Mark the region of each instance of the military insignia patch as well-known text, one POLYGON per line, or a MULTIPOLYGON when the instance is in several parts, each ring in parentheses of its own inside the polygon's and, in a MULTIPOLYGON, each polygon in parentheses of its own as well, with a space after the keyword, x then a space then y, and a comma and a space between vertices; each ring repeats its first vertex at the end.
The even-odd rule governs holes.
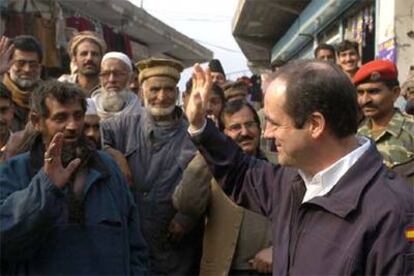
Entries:
POLYGON ((372 81, 377 81, 381 79, 381 74, 377 71, 375 71, 371 73, 370 78, 372 81))
POLYGON ((405 232, 406 239, 409 241, 414 242, 414 227, 408 227, 405 232))

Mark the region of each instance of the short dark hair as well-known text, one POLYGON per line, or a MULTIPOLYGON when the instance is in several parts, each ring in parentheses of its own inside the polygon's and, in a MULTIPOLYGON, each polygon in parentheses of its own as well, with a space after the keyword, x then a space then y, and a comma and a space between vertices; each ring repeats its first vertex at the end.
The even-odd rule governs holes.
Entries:
MULTIPOLYGON (((215 83, 213 83, 212 86, 212 90, 213 94, 214 94, 220 97, 220 98, 223 103, 225 102, 225 98, 223 89, 218 85, 215 83)), ((184 92, 186 95, 190 95, 192 90, 192 78, 190 78, 186 83, 186 88, 184 92)))
POLYGON ((41 82, 38 86, 33 92, 31 100, 31 110, 37 114, 42 118, 47 118, 49 115, 49 111, 46 105, 46 99, 50 98, 54 99, 61 104, 65 104, 78 101, 81 106, 83 111, 86 112, 87 104, 85 95, 81 88, 74 84, 66 82, 61 82, 54 80, 47 81, 41 82))
POLYGON ((400 84, 398 80, 399 79, 396 79, 392 80, 387 80, 381 81, 390 89, 392 89, 397 86, 400 86, 400 84))
POLYGON ((351 49, 355 49, 355 50, 359 56, 359 45, 357 42, 348 40, 343 40, 343 41, 337 44, 336 46, 336 50, 337 54, 341 54, 340 53, 351 49))
POLYGON ((15 49, 17 49, 21 51, 30 52, 36 52, 38 56, 39 60, 39 62, 42 62, 43 56, 43 51, 41 46, 39 42, 35 37, 28 35, 20 35, 13 38, 12 41, 14 45, 15 49))
POLYGON ((6 99, 11 101, 12 100, 12 96, 10 91, 7 88, 1 81, 0 84, 0 98, 6 99))
POLYGON ((224 127, 225 123, 225 116, 230 116, 240 111, 242 108, 247 107, 252 112, 254 120, 257 124, 257 125, 260 130, 260 120, 258 115, 256 111, 252 105, 245 100, 243 99, 238 99, 232 101, 226 102, 226 103, 220 115, 220 125, 224 127))
POLYGON ((305 124, 313 112, 320 112, 324 117, 331 132, 338 138, 343 138, 356 133, 358 126, 358 107, 355 87, 350 80, 337 65, 325 61, 315 60, 296 60, 289 63, 281 69, 275 77, 286 81, 286 101, 284 105, 284 110, 294 121, 296 128, 302 128, 305 124))
POLYGON ((320 44, 315 48, 314 53, 314 57, 316 58, 319 51, 322 50, 328 50, 332 52, 335 57, 336 50, 335 52, 335 48, 332 45, 324 43, 322 43, 320 44))

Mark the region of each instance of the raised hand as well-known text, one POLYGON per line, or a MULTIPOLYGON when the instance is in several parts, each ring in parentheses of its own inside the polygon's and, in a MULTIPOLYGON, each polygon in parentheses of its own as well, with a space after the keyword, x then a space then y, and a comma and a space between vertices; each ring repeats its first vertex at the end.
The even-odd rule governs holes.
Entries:
POLYGON ((77 158, 71 161, 66 168, 64 168, 62 162, 61 158, 63 142, 63 133, 57 133, 53 138, 50 143, 45 153, 44 158, 44 170, 46 174, 53 183, 55 185, 59 188, 63 188, 68 182, 73 174, 80 164, 81 160, 77 158))
POLYGON ((2 36, 0 39, 0 75, 1 75, 8 71, 9 68, 11 67, 12 63, 11 57, 14 50, 14 46, 11 42, 9 38, 2 36))
POLYGON ((209 69, 203 70, 199 64, 195 64, 193 68, 193 72, 192 79, 193 83, 192 90, 186 110, 186 114, 190 124, 190 129, 195 130, 201 129, 205 122, 206 107, 207 101, 211 93, 212 81, 211 74, 209 69))

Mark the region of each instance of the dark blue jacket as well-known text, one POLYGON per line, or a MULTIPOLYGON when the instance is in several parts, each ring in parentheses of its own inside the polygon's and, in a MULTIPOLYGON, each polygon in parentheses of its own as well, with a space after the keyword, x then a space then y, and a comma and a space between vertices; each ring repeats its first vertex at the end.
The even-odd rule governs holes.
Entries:
POLYGON ((67 189, 59 189, 50 180, 41 168, 43 164, 43 154, 39 165, 39 158, 32 153, 25 153, 17 156, 0 165, 0 214, 2 274, 51 275, 65 274, 80 275, 128 275, 147 275, 147 252, 145 242, 141 235, 137 210, 123 177, 114 161, 107 155, 101 152, 94 152, 88 164, 88 171, 84 191, 84 224, 68 223, 68 206, 67 189))
POLYGON ((150 274, 163 275, 194 275, 198 273, 201 256, 202 237, 204 221, 200 219, 196 220, 177 211, 172 204, 172 193, 181 179, 183 171, 195 154, 196 150, 188 135, 187 130, 188 125, 184 120, 180 109, 176 109, 176 120, 160 126, 146 110, 132 114, 124 114, 105 120, 102 124, 104 143, 121 151, 125 156, 131 169, 134 183, 134 196, 138 205, 141 219, 141 227, 143 235, 148 245, 150 262, 150 274), (178 241, 172 240, 169 230, 169 224, 173 219, 185 228, 185 235, 178 241))
POLYGON ((273 275, 414 275, 414 241, 410 237, 414 228, 414 188, 383 165, 381 156, 373 144, 345 174, 328 194, 316 197, 304 203, 302 201, 305 191, 304 183, 296 169, 278 166, 244 154, 233 141, 218 132, 210 120, 203 133, 193 138, 210 167, 215 178, 223 183, 223 190, 234 197, 238 204, 253 210, 258 210, 272 220, 273 234, 273 275))

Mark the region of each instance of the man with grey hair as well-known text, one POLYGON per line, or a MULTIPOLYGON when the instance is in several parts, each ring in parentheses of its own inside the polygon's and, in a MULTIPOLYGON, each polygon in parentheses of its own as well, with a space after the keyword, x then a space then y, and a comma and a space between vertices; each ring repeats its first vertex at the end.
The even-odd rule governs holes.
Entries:
POLYGON ((140 215, 143 219, 142 231, 149 248, 150 264, 150 275, 198 275, 201 255, 203 220, 192 218, 176 211, 172 203, 172 193, 182 177, 182 173, 195 153, 195 148, 187 134, 187 123, 180 108, 175 105, 178 95, 176 88, 183 66, 176 61, 165 59, 148 59, 138 63, 139 77, 145 106, 140 112, 132 113, 127 112, 104 121, 102 125, 104 141, 105 145, 121 151, 125 156, 132 174, 134 196, 140 209, 140 215))
POLYGON ((132 73, 132 67, 130 59, 124 54, 120 52, 109 52, 103 56, 101 64, 101 71, 99 76, 101 87, 92 94, 92 99, 95 103, 98 116, 103 120, 122 113, 123 112, 129 113, 138 111, 141 107, 141 105, 137 95, 131 92, 128 87, 132 73))

